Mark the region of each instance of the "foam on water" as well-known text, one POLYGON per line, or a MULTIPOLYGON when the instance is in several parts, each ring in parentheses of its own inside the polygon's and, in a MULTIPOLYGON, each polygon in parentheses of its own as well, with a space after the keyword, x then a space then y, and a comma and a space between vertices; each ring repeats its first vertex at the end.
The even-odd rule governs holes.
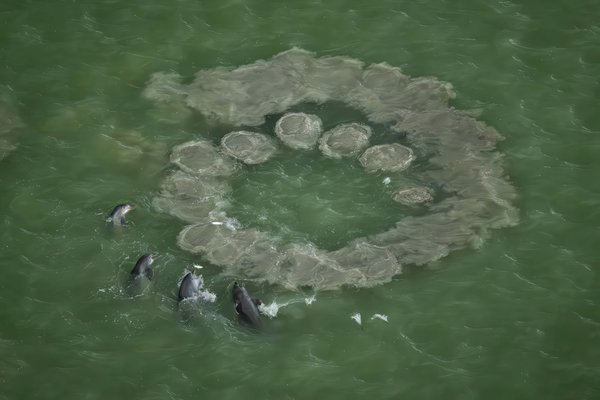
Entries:
POLYGON ((281 309, 290 305, 304 302, 306 306, 313 304, 316 300, 316 294, 308 297, 302 298, 293 298, 287 301, 283 302, 279 302, 275 300, 268 304, 260 304, 258 307, 259 311, 270 318, 275 318, 278 314, 281 309))
POLYGON ((197 298, 202 300, 208 302, 214 303, 217 299, 217 295, 214 293, 207 290, 199 290, 197 298))
POLYGON ((358 325, 362 325, 362 317, 360 313, 353 313, 350 318, 355 321, 358 325))
POLYGON ((261 304, 258 306, 258 310, 264 315, 269 316, 267 317, 272 318, 276 317, 280 309, 281 308, 286 306, 290 303, 284 303, 280 304, 275 301, 274 301, 269 304, 261 304))
POLYGON ((388 323, 388 316, 384 314, 374 314, 371 318, 371 320, 378 319, 379 319, 387 323, 388 323))
MULTIPOLYGON (((196 276, 200 279, 199 287, 196 295, 182 300, 182 302, 189 303, 194 303, 199 300, 206 302, 213 303, 217 300, 217 295, 204 287, 204 280, 201 274, 196 276)), ((177 285, 179 287, 184 278, 190 271, 185 269, 183 273, 179 278, 177 285)), ((194 270, 198 270, 203 269, 203 266, 195 264, 191 266, 194 270)))

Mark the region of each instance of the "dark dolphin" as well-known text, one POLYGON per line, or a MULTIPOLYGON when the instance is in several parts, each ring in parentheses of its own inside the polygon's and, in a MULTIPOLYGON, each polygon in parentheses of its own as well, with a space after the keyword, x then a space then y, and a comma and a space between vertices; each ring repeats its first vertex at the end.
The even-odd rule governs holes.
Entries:
POLYGON ((141 256, 137 261, 133 269, 131 270, 130 275, 133 278, 145 277, 149 280, 153 280, 152 279, 154 275, 154 271, 149 266, 154 262, 154 258, 158 256, 156 253, 148 253, 141 256))
POLYGON ((232 289, 232 293, 235 309, 240 318, 254 327, 261 327, 261 322, 259 312, 257 306, 261 304, 260 300, 251 298, 246 289, 235 282, 232 289))
POLYGON ((201 276, 197 276, 192 272, 188 272, 183 279, 180 285, 178 296, 178 299, 180 302, 185 299, 190 298, 197 296, 199 292, 203 285, 203 280, 201 276))
POLYGON ((136 296, 142 293, 154 277, 154 270, 150 267, 154 260, 158 255, 154 253, 149 253, 141 256, 137 261, 130 273, 127 285, 127 289, 132 296, 136 296))
POLYGON ((132 205, 125 203, 124 204, 120 204, 114 207, 114 208, 109 215, 106 220, 107 222, 111 223, 116 226, 125 225, 126 223, 125 215, 129 212, 135 208, 132 205))

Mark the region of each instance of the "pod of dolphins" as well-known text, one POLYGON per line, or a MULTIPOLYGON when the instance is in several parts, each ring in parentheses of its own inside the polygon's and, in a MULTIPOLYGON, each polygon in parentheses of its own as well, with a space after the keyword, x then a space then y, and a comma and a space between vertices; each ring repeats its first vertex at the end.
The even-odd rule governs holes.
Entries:
MULTIPOLYGON (((234 282, 231 292, 235 310, 238 315, 240 320, 253 327, 261 327, 261 321, 258 307, 261 303, 260 300, 252 298, 245 287, 241 286, 238 282, 234 282)), ((156 253, 148 253, 143 255, 138 259, 130 273, 127 284, 127 288, 132 291, 138 293, 154 278, 154 272, 151 266, 158 256, 156 253)), ((197 275, 193 272, 188 272, 181 281, 178 293, 178 302, 197 297, 204 284, 202 277, 197 275)), ((126 224, 126 214, 135 208, 129 204, 118 204, 110 213, 106 221, 116 227, 120 227, 126 224)))

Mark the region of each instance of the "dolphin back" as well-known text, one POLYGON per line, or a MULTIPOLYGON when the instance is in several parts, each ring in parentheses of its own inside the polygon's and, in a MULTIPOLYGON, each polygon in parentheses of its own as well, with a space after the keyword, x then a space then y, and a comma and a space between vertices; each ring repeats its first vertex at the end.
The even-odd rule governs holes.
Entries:
POLYGON ((145 254, 139 258, 135 265, 129 274, 135 277, 144 276, 150 280, 154 277, 154 273, 150 266, 154 261, 151 254, 145 254))
POLYGON ((192 272, 188 272, 183 279, 180 285, 178 296, 179 301, 196 296, 199 289, 200 282, 200 278, 195 277, 192 272))
POLYGON ((257 327, 261 325, 260 317, 258 309, 256 303, 250 296, 245 288, 237 284, 237 282, 233 285, 232 293, 236 311, 240 316, 240 317, 253 326, 257 327))
POLYGON ((193 293, 191 279, 191 273, 187 273, 189 274, 186 274, 180 285, 178 295, 178 300, 180 301, 182 300, 193 296, 193 293))

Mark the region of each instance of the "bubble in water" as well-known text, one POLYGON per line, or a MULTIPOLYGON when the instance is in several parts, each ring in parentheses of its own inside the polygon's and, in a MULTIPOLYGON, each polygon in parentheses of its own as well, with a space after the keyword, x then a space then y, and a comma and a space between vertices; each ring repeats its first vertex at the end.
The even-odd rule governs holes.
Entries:
POLYGON ((393 196, 393 200, 400 203, 404 205, 412 205, 430 202, 433 200, 433 197, 431 189, 424 187, 417 187, 415 188, 403 189, 396 192, 393 196))
POLYGON ((229 158, 224 156, 208 141, 200 140, 185 143, 174 148, 171 155, 171 162, 177 165, 184 171, 193 175, 208 176, 227 176, 233 174, 238 168, 237 164, 229 158))
POLYGON ((355 123, 339 125, 324 134, 319 140, 319 147, 325 156, 338 159, 345 157, 350 157, 359 154, 362 150, 368 146, 370 137, 372 133, 371 128, 365 125, 355 123))
POLYGON ((224 153, 242 161, 247 164, 258 164, 266 161, 276 152, 277 148, 274 142, 267 136, 259 133, 244 131, 232 132, 224 136, 221 141, 221 145, 224 153))
POLYGON ((395 143, 391 144, 373 146, 369 148, 363 153, 359 159, 360 162, 366 170, 370 172, 381 171, 390 172, 399 171, 407 168, 414 159, 413 151, 408 147, 395 143))
POLYGON ((322 122, 316 115, 300 113, 288 113, 281 117, 277 122, 275 128, 276 135, 281 139, 283 143, 294 149, 310 149, 315 146, 322 132, 322 122))

